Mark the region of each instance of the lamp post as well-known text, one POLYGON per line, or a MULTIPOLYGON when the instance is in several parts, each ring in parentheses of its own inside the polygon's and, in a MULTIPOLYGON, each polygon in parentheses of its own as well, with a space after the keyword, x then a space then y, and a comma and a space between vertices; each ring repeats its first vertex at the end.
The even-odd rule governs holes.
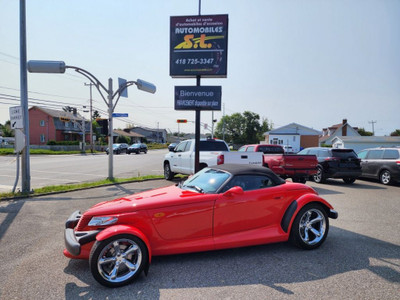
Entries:
POLYGON ((109 149, 108 170, 108 179, 112 180, 114 178, 113 173, 113 119, 112 115, 120 97, 122 92, 128 87, 132 85, 136 85, 138 89, 147 92, 155 94, 156 90, 156 86, 151 83, 138 79, 135 81, 127 81, 123 84, 114 92, 112 86, 112 78, 109 78, 108 83, 108 89, 93 75, 89 72, 79 67, 66 65, 64 61, 50 61, 32 60, 28 62, 28 71, 31 73, 65 73, 65 69, 72 69, 84 76, 95 86, 108 107, 109 120, 108 133, 108 145, 109 149), (116 100, 114 105, 113 103, 114 97, 116 100), (103 96, 103 91, 107 96, 103 96))

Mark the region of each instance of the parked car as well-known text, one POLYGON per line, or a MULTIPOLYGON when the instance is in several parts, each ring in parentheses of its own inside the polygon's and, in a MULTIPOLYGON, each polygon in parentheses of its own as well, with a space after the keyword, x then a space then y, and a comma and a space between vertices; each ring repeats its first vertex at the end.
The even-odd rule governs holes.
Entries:
POLYGON ((263 152, 263 166, 269 168, 284 179, 288 178, 292 178, 292 181, 297 182, 305 183, 309 177, 317 173, 317 165, 318 163, 315 155, 303 155, 285 154, 283 146, 272 144, 254 144, 250 145, 245 145, 239 148, 238 152, 263 152))
MULTIPOLYGON (((230 152, 229 148, 225 141, 218 139, 213 139, 210 138, 206 139, 200 139, 199 148, 199 169, 209 166, 231 163, 238 164, 243 164, 262 165, 262 153, 247 153, 245 154, 237 152, 230 152)), ((172 180, 176 174, 180 174, 191 175, 195 173, 195 139, 190 139, 181 142, 176 146, 174 150, 167 153, 164 158, 163 166, 165 179, 172 180)))
MULTIPOLYGON (((120 143, 122 144, 113 144, 113 153, 116 154, 126 153, 127 152, 128 144, 124 143, 120 143)), ((107 148, 106 150, 107 156, 109 153, 109 148, 107 148)))
POLYGON ((373 148, 369 149, 366 149, 358 153, 358 156, 361 160, 362 173, 362 177, 377 179, 383 184, 385 185, 400 181, 400 148, 373 148))
POLYGON ((143 143, 135 143, 128 147, 126 153, 128 154, 133 153, 140 154, 140 152, 142 152, 146 154, 148 150, 147 145, 143 143))
POLYGON ((282 146, 283 148, 285 153, 290 154, 294 154, 295 152, 292 146, 288 145, 284 145, 282 146))
POLYGON ((153 256, 213 250, 289 241, 302 249, 313 249, 318 247, 326 240, 329 230, 329 218, 337 219, 338 214, 328 202, 319 196, 317 192, 307 185, 285 181, 268 169, 261 166, 227 164, 205 168, 180 184, 144 192, 97 204, 82 214, 78 211, 72 212, 66 223, 64 256, 75 259, 88 259, 92 275, 100 284, 110 287, 124 286, 136 279, 143 270, 147 274, 153 256))
POLYGON ((317 168, 317 173, 313 177, 314 181, 318 183, 323 183, 329 178, 341 178, 345 183, 349 184, 354 183, 357 178, 361 175, 361 169, 360 160, 357 156, 353 149, 340 149, 320 147, 313 148, 308 148, 304 149, 298 153, 299 155, 308 154, 312 154, 317 156, 318 163, 317 168))
POLYGON ((177 144, 178 143, 172 143, 168 145, 168 149, 169 151, 173 151, 175 148, 177 144))

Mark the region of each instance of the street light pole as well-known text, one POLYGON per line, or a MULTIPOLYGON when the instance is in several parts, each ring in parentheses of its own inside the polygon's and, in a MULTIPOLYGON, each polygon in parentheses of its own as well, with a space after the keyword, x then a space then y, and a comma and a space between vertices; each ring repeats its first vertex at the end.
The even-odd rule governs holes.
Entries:
POLYGON ((65 73, 66 68, 72 69, 89 79, 97 89, 106 104, 108 108, 109 119, 109 130, 108 134, 109 140, 108 144, 109 146, 108 179, 114 179, 113 174, 113 120, 112 115, 122 92, 128 87, 135 84, 139 90, 155 94, 156 90, 156 86, 149 82, 139 79, 135 81, 127 81, 117 89, 117 91, 113 94, 112 79, 109 77, 108 88, 107 88, 93 75, 89 72, 81 68, 73 66, 68 66, 62 61, 41 61, 33 60, 28 62, 28 71, 32 73, 65 73), (107 99, 103 96, 102 89, 107 95, 107 99), (113 100, 118 95, 114 105, 113 100))

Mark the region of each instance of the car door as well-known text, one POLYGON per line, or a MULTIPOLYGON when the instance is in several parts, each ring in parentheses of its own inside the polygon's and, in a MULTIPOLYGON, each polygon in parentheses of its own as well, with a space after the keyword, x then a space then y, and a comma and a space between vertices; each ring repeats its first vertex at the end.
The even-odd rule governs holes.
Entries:
POLYGON ((194 152, 192 151, 190 151, 192 141, 187 141, 182 153, 180 153, 180 162, 182 170, 185 174, 188 174, 192 172, 193 169, 194 171, 194 152))
POLYGON ((383 155, 384 151, 383 149, 371 149, 373 150, 369 150, 369 151, 364 164, 363 167, 365 166, 365 168, 366 176, 377 177, 379 174, 380 169, 383 155))
POLYGON ((173 170, 173 172, 180 173, 178 172, 182 172, 181 156, 184 151, 187 144, 187 141, 183 141, 177 145, 174 151, 170 153, 170 157, 169 158, 171 166, 173 170))
POLYGON ((216 237, 238 232, 246 231, 268 226, 279 222, 279 218, 282 214, 283 204, 285 201, 282 191, 281 186, 274 186, 273 182, 268 176, 252 175, 236 176, 226 185, 217 198, 214 209, 214 236, 216 237), (243 188, 243 194, 234 194, 226 195, 226 191, 230 188, 235 186, 239 186, 243 188))

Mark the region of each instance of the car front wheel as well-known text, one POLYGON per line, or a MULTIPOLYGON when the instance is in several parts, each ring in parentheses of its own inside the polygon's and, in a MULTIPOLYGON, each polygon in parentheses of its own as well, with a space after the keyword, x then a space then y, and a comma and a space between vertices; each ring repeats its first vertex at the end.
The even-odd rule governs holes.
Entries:
POLYGON ((166 162, 164 165, 164 176, 166 180, 172 180, 175 174, 171 171, 170 165, 169 162, 166 162))
POLYGON ((380 174, 380 178, 379 176, 380 181, 382 184, 387 185, 391 183, 392 177, 391 179, 391 174, 389 170, 383 170, 380 174))
POLYGON ((315 203, 310 203, 301 209, 297 215, 294 221, 292 226, 290 238, 293 244, 300 248, 307 249, 314 249, 318 247, 323 243, 327 236, 329 229, 329 220, 325 211, 319 204, 315 203))
POLYGON ((89 262, 92 274, 96 280, 101 284, 108 287, 117 287, 125 285, 131 282, 138 277, 148 262, 148 251, 144 243, 136 236, 126 234, 124 235, 117 235, 103 241, 96 241, 91 251, 89 262))

